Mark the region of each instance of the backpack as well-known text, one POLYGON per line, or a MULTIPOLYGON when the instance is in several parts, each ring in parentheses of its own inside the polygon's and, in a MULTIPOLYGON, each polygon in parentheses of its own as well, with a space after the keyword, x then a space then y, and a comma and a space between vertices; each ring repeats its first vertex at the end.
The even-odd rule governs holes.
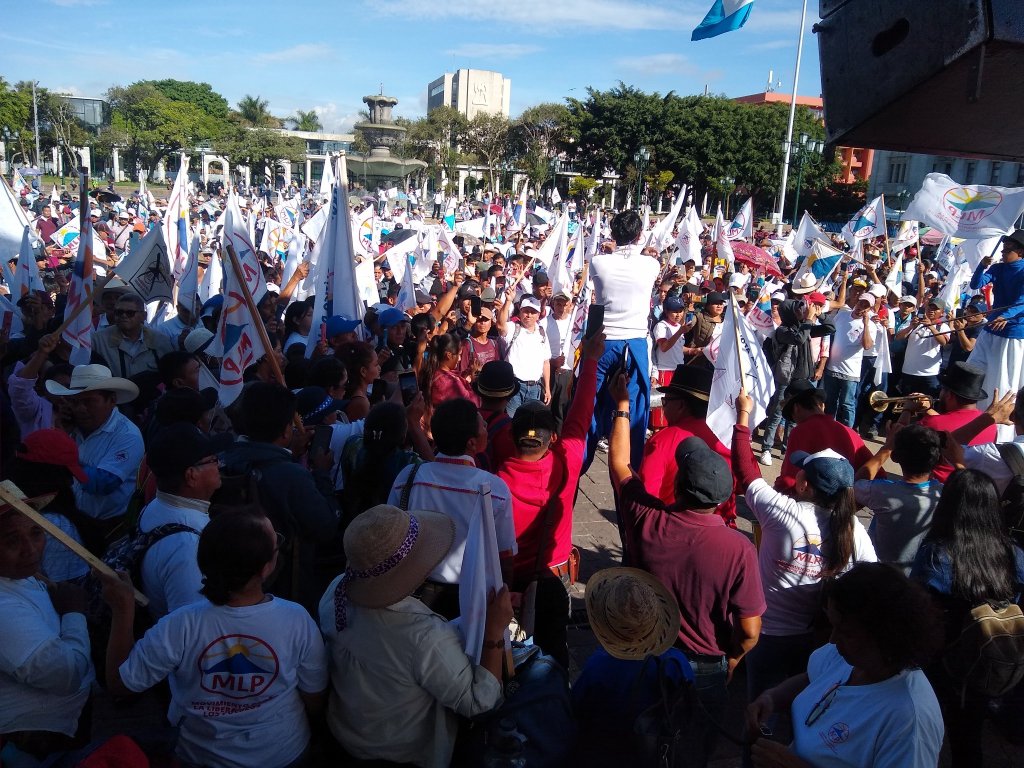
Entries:
POLYGON ((1004 522, 1012 538, 1019 547, 1024 540, 1024 454, 1012 443, 1001 443, 996 446, 1002 459, 1008 466, 1013 476, 1003 492, 1001 499, 1004 522))
POLYGON ((637 716, 633 726, 633 744, 636 757, 635 765, 641 768, 682 768, 686 766, 706 766, 710 757, 705 748, 706 740, 705 735, 710 720, 700 703, 694 685, 685 679, 680 683, 669 677, 666 671, 667 664, 679 664, 679 660, 654 657, 656 664, 660 695, 657 701, 637 716))
POLYGON ((991 698, 1002 696, 1014 688, 1024 677, 1024 614, 1019 606, 1008 602, 995 606, 983 602, 971 610, 958 637, 947 647, 942 660, 945 669, 961 692, 961 701, 965 700, 968 691, 980 696, 991 698))

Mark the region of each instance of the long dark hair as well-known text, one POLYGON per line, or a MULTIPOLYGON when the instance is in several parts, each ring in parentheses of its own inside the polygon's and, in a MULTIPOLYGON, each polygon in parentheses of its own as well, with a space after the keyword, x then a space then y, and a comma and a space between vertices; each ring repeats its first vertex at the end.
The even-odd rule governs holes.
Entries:
POLYGON ((462 339, 453 333, 447 333, 434 336, 430 340, 428 347, 428 355, 421 374, 420 387, 426 402, 430 405, 433 379, 436 372, 442 369, 445 354, 450 352, 456 354, 461 353, 462 339))
POLYGON ((364 422, 362 445, 350 475, 346 475, 345 488, 346 503, 351 507, 351 514, 358 514, 375 505, 386 502, 395 469, 395 462, 391 460, 393 454, 402 449, 406 439, 408 426, 405 408, 399 403, 387 401, 375 404, 370 410, 364 422))
POLYGON ((953 577, 952 594, 975 605, 985 602, 999 603, 1012 600, 1015 594, 1015 561, 1012 543, 1004 524, 997 489, 988 476, 974 469, 961 469, 954 472, 945 483, 925 541, 945 546, 952 563, 953 577))
POLYGON ((834 577, 841 573, 848 565, 854 553, 854 529, 857 506, 852 488, 842 488, 833 497, 827 497, 815 490, 815 504, 828 510, 827 533, 823 538, 821 546, 823 558, 822 579, 834 577))
POLYGON ((347 369, 348 375, 346 386, 346 397, 351 398, 362 385, 362 368, 369 367, 378 355, 370 342, 354 341, 341 345, 337 352, 337 357, 343 362, 347 369))

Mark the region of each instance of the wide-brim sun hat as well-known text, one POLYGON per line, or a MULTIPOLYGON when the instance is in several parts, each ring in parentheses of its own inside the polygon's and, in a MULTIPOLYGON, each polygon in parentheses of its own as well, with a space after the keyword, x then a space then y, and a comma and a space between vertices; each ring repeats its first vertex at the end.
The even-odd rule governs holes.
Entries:
POLYGON ((591 576, 586 585, 585 602, 591 628, 603 648, 614 658, 625 660, 641 660, 650 655, 659 656, 672 647, 679 632, 679 610, 674 597, 664 585, 652 575, 639 569, 626 567, 614 567, 601 570, 591 576))
POLYGON ((86 392, 97 391, 109 391, 114 393, 118 406, 135 400, 139 394, 139 388, 135 383, 125 378, 116 377, 112 376, 110 369, 99 364, 78 365, 73 369, 70 382, 68 387, 64 387, 54 380, 48 380, 45 385, 48 392, 53 395, 63 397, 69 397, 86 392))
POLYGON ((412 594, 450 551, 455 535, 454 521, 446 515, 429 511, 405 511, 391 505, 382 504, 373 507, 356 517, 344 534, 344 548, 348 563, 345 580, 348 598, 354 604, 370 608, 382 608, 393 604, 412 594))

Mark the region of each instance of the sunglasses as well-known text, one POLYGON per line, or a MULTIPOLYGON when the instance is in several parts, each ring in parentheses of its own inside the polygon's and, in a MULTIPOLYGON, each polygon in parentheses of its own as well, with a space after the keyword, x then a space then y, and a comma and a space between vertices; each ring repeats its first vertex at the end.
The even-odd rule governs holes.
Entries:
POLYGON ((125 317, 130 318, 135 316, 140 311, 136 310, 115 309, 114 313, 115 317, 125 317))

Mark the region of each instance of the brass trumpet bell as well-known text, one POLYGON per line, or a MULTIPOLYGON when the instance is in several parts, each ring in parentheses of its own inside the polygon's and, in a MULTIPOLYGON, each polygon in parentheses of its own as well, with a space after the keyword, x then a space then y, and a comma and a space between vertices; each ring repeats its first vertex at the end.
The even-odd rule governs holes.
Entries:
POLYGON ((887 397, 885 393, 881 391, 872 391, 868 399, 869 405, 875 412, 884 412, 891 406, 894 413, 899 412, 905 409, 909 403, 915 402, 920 404, 922 408, 926 409, 931 406, 931 398, 926 395, 915 395, 899 397, 887 397))

